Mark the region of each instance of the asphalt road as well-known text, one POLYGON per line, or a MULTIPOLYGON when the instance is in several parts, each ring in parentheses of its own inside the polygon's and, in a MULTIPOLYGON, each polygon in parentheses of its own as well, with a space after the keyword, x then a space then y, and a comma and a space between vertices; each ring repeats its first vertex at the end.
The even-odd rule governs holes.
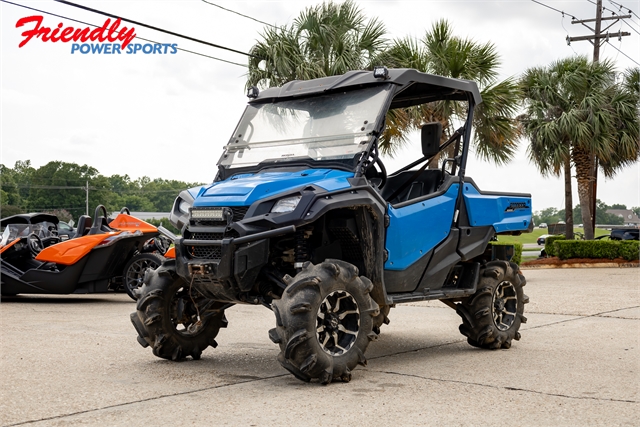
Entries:
POLYGON ((298 381, 277 364, 278 349, 266 335, 274 323, 272 312, 260 307, 237 306, 228 310, 229 327, 218 335, 219 348, 205 350, 200 361, 170 362, 156 358, 149 349, 140 347, 129 318, 135 304, 124 294, 69 296, 22 296, 3 299, 0 308, 0 425, 59 426, 252 425, 367 426, 388 425, 461 425, 547 426, 640 425, 640 310, 639 269, 597 269, 526 270, 526 291, 532 302, 525 307, 528 323, 521 328, 522 338, 508 350, 487 351, 470 347, 458 332, 459 319, 453 310, 438 302, 399 306, 390 312, 391 322, 367 351, 368 367, 354 370, 352 382, 323 385, 298 381))

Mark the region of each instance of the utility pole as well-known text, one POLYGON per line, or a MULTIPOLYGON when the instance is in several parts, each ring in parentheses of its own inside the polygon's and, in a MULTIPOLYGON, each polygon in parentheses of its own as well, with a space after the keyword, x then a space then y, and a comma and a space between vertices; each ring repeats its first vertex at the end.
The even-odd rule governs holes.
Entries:
POLYGON ((86 182, 86 188, 85 186, 86 194, 86 215, 89 215, 89 190, 88 179, 86 182))
MULTIPOLYGON (((594 46, 593 57, 593 63, 599 62, 600 47, 603 42, 608 42, 611 37, 621 39, 622 37, 632 35, 628 32, 623 32, 619 31, 615 33, 609 33, 608 30, 621 19, 630 19, 632 15, 617 15, 613 14, 609 17, 602 17, 602 0, 597 0, 596 7, 596 15, 595 19, 578 20, 572 20, 571 24, 581 24, 593 32, 593 35, 586 36, 572 37, 567 36, 566 40, 568 45, 573 41, 582 41, 587 40, 594 46), (603 30, 602 29, 602 21, 614 21, 603 30), (586 23, 595 22, 595 28, 592 28, 586 23)), ((598 159, 593 155, 593 165, 591 173, 592 184, 591 193, 591 216, 592 228, 595 235, 596 215, 597 184, 598 164, 598 159)))

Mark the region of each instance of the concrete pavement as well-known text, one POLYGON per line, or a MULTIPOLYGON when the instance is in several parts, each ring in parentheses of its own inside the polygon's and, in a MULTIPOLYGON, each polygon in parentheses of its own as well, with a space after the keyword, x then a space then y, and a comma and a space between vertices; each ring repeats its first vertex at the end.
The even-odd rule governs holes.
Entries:
POLYGON ((491 424, 533 426, 638 425, 640 414, 640 276, 637 268, 609 269, 527 270, 525 291, 532 301, 524 309, 529 322, 521 328, 522 338, 509 350, 487 351, 470 347, 457 330, 460 321, 455 312, 438 301, 399 306, 390 312, 391 324, 383 327, 380 339, 368 346, 368 367, 355 369, 351 383, 308 384, 298 381, 277 364, 278 349, 266 335, 274 323, 273 314, 262 307, 236 306, 228 310, 229 328, 222 330, 217 339, 219 348, 205 350, 201 360, 176 363, 159 359, 138 345, 129 317, 136 305, 124 294, 57 296, 21 296, 2 299, 0 306, 1 338, 0 425, 60 426, 77 425, 141 426, 162 425, 379 425, 486 425, 491 424))

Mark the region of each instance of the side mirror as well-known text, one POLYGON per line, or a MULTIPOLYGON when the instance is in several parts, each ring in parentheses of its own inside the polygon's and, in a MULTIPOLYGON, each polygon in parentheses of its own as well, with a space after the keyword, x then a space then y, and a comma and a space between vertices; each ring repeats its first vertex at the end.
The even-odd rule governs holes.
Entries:
POLYGON ((422 152, 425 157, 430 158, 438 154, 439 150, 440 142, 442 134, 442 124, 439 122, 435 122, 429 123, 423 125, 421 129, 421 134, 422 152))

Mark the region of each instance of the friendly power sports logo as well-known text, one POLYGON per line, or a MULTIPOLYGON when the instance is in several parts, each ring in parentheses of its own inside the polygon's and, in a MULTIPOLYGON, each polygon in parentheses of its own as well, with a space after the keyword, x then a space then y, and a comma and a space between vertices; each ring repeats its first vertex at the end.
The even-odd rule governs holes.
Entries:
POLYGON ((28 27, 21 35, 25 38, 19 43, 19 48, 23 47, 34 38, 39 39, 43 42, 55 43, 59 42, 66 43, 74 42, 71 46, 71 54, 135 54, 139 53, 146 54, 177 54, 177 44, 149 43, 145 44, 131 43, 136 36, 134 27, 128 28, 124 26, 120 27, 122 23, 120 17, 111 23, 111 19, 107 19, 102 26, 93 29, 89 27, 77 28, 70 26, 65 27, 63 23, 59 23, 54 29, 42 25, 44 18, 40 14, 19 19, 16 24, 16 28, 28 27), (98 43, 86 43, 90 41, 98 43))

